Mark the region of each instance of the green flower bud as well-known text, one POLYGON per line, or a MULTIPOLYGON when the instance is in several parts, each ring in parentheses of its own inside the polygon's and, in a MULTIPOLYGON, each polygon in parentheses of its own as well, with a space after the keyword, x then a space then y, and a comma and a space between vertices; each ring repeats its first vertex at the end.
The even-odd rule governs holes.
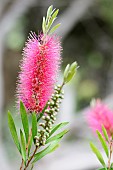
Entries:
POLYGON ((55 104, 53 100, 52 102, 51 100, 50 105, 54 105, 55 104))
POLYGON ((55 121, 56 119, 54 116, 53 120, 55 121))
POLYGON ((56 116, 58 113, 56 112, 52 114, 54 115, 52 116, 56 116))
POLYGON ((65 81, 68 75, 69 69, 70 71, 70 64, 68 64, 65 69, 64 72, 64 81, 65 81))
POLYGON ((46 118, 46 116, 42 116, 42 119, 45 120, 46 118))
POLYGON ((55 111, 58 112, 59 112, 59 109, 55 108, 55 111))
POLYGON ((48 114, 49 113, 49 109, 46 109, 45 112, 46 113, 48 114))
POLYGON ((53 120, 51 120, 52 124, 54 124, 56 122, 53 120))
POLYGON ((49 133, 46 134, 47 138, 49 137, 49 133))
POLYGON ((41 133, 43 134, 47 131, 44 129, 40 131, 42 132, 41 133))
POLYGON ((46 131, 49 133, 51 133, 51 130, 49 129, 46 131))
POLYGON ((55 110, 53 107, 51 110, 52 114, 55 110))
POLYGON ((45 123, 39 123, 39 126, 45 127, 45 123))
POLYGON ((56 94, 56 98, 59 98, 59 96, 60 95, 56 94))
POLYGON ((57 86, 55 86, 54 89, 57 90, 57 86))
POLYGON ((71 64, 71 67, 69 64, 67 65, 65 70, 64 73, 64 82, 65 84, 69 82, 70 80, 71 82, 71 80, 76 73, 78 67, 77 66, 77 62, 75 62, 71 64))
POLYGON ((42 130, 38 129, 38 133, 42 132, 40 131, 42 130))
POLYGON ((50 120, 50 116, 47 115, 46 118, 46 120, 50 120))
POLYGON ((59 84, 57 86, 59 90, 61 87, 61 85, 59 84))
POLYGON ((38 148, 40 144, 38 143, 36 143, 36 145, 38 148))
POLYGON ((34 139, 39 140, 39 136, 35 136, 34 139))

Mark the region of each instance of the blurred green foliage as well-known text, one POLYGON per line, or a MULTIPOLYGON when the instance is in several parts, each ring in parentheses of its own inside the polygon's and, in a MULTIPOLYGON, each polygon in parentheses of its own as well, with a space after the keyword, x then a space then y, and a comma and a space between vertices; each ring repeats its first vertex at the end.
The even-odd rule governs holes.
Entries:
POLYGON ((23 18, 22 19, 18 21, 11 31, 8 33, 6 41, 6 44, 9 49, 18 51, 22 50, 23 47, 26 40, 24 32, 23 25, 25 24, 23 18))

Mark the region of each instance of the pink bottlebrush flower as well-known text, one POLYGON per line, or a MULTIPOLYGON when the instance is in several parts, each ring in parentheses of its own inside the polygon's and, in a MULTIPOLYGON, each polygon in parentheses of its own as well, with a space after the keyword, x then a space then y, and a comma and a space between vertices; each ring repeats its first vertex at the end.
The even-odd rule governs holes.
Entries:
POLYGON ((18 83, 17 88, 17 94, 18 102, 21 100, 29 111, 38 113, 39 112, 43 109, 46 103, 52 94, 54 85, 56 81, 59 68, 59 65, 61 60, 60 56, 61 50, 60 42, 58 37, 54 35, 49 36, 49 35, 46 36, 43 42, 43 35, 41 35, 37 37, 35 33, 31 33, 27 43, 23 51, 23 59, 20 65, 20 67, 21 71, 20 71, 18 83))
POLYGON ((99 100, 96 100, 93 106, 92 105, 88 112, 87 119, 87 121, 89 125, 94 132, 97 130, 101 132, 102 134, 102 125, 104 126, 107 131, 107 134, 108 132, 109 136, 112 136, 113 134, 113 111, 110 110, 105 104, 100 101, 102 100, 97 99, 99 100))

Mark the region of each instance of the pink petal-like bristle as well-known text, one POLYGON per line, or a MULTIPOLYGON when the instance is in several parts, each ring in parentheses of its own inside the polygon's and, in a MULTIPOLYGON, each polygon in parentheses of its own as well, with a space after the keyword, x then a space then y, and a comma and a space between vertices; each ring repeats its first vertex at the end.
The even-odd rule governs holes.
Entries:
POLYGON ((38 39, 36 35, 32 33, 29 38, 23 51, 23 59, 20 65, 21 72, 20 70, 17 88, 17 92, 18 104, 21 99, 28 111, 39 113, 44 107, 47 101, 48 101, 52 94, 54 85, 57 79, 57 75, 59 70, 59 66, 61 59, 60 55, 61 53, 61 48, 59 38, 54 35, 48 36, 47 35, 43 43, 41 37, 43 37, 43 35, 39 35, 38 39))
POLYGON ((111 137, 113 134, 113 111, 110 110, 105 104, 101 102, 102 101, 98 99, 98 100, 95 101, 95 105, 90 108, 87 115, 87 120, 89 125, 95 133, 97 129, 99 131, 102 133, 102 125, 104 126, 107 131, 107 132, 111 137))

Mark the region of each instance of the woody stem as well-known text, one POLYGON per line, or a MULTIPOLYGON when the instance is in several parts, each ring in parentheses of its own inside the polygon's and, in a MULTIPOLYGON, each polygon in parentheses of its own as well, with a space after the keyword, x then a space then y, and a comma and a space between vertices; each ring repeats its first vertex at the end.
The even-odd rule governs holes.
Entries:
POLYGON ((112 143, 113 145, 112 140, 110 140, 109 144, 110 152, 108 162, 108 170, 110 170, 111 163, 112 151, 112 143))

